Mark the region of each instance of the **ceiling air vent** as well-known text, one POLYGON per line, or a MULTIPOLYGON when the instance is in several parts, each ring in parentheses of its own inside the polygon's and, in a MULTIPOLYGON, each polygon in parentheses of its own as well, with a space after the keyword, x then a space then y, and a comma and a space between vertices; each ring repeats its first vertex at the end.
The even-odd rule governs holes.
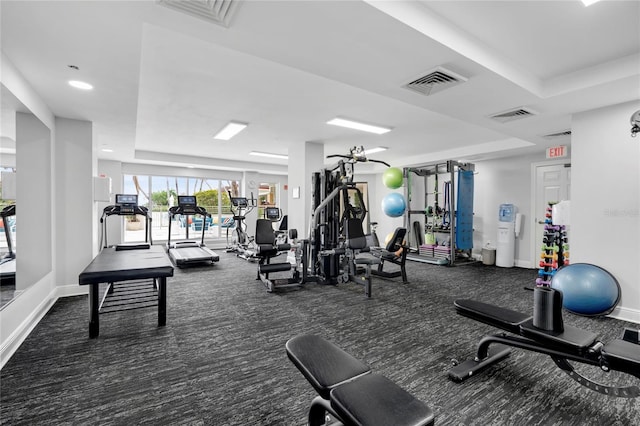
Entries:
POLYGON ((157 3, 182 12, 228 27, 231 19, 240 0, 157 0, 157 3))
POLYGON ((502 123, 504 123, 532 116, 537 114, 531 110, 523 108, 518 108, 489 116, 493 119, 502 123))
POLYGON ((453 72, 442 67, 437 67, 424 75, 402 86, 405 88, 428 96, 467 81, 467 78, 453 72))
POLYGON ((559 132, 544 135, 543 137, 547 139, 554 139, 559 138, 570 137, 572 133, 571 130, 567 130, 559 132))

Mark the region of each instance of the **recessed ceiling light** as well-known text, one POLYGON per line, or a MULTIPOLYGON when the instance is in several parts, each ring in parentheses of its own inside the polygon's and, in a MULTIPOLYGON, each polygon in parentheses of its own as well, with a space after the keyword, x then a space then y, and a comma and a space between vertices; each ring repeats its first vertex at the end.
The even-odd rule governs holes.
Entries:
POLYGON ((288 159, 288 155, 279 154, 271 153, 260 152, 254 151, 249 152, 250 155, 268 157, 273 158, 284 159, 288 159))
POLYGON ((342 118, 337 117, 327 122, 327 124, 339 126, 354 129, 377 134, 383 134, 391 131, 391 128, 388 128, 359 122, 342 118))
POLYGON ((601 0, 582 0, 582 1, 585 6, 589 6, 601 0))
POLYGON ((368 149, 364 151, 364 154, 367 155, 380 152, 385 151, 389 148, 385 147, 376 147, 374 148, 368 149))
POLYGON ((71 86, 78 89, 85 90, 91 90, 94 88, 91 84, 84 82, 76 80, 71 80, 67 83, 71 86))
POLYGON ((114 150, 109 148, 102 148, 101 150, 102 152, 106 152, 111 153, 109 152, 114 152, 114 150))
POLYGON ((227 125, 214 136, 214 139, 225 140, 229 140, 241 131, 245 129, 249 125, 246 123, 236 122, 231 120, 227 125))

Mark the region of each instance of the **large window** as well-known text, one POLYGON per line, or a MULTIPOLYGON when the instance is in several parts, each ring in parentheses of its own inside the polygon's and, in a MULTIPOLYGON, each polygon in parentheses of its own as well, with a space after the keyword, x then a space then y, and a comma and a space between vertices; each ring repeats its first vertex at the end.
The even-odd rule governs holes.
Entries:
MULTIPOLYGON (((169 220, 168 209, 177 204, 178 195, 195 195, 199 206, 204 207, 212 217, 203 222, 201 217, 174 217, 171 226, 171 239, 185 239, 189 232, 189 238, 196 238, 200 236, 204 225, 206 238, 226 238, 227 227, 231 213, 228 192, 237 193, 239 186, 237 181, 187 177, 124 175, 123 180, 123 192, 129 194, 137 194, 139 205, 147 207, 152 213, 152 230, 153 240, 167 240, 169 235, 169 220)), ((128 242, 139 241, 144 241, 144 220, 140 218, 126 217, 124 241, 128 242)))

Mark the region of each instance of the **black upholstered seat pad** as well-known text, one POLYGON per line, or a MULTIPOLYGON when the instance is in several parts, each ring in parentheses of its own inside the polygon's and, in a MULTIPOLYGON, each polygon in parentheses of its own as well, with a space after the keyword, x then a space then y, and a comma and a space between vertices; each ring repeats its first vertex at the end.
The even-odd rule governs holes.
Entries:
POLYGON ((79 276, 79 284, 81 285, 149 278, 171 277, 175 271, 163 247, 159 246, 152 246, 148 249, 117 251, 113 248, 106 248, 101 251, 85 269, 79 276))
POLYGON ((610 367, 613 369, 629 372, 640 378, 640 345, 622 340, 614 340, 605 344, 602 350, 602 353, 610 367))
POLYGON ((398 426, 409 425, 413 426, 433 424, 434 416, 433 411, 425 404, 393 382, 383 376, 375 374, 369 374, 358 379, 344 384, 331 391, 331 405, 337 413, 347 424, 362 425, 389 425, 398 426))
POLYGON ((369 372, 371 368, 335 345, 316 335, 302 335, 290 339, 286 344, 286 350, 290 359, 323 398, 328 399, 330 390, 337 385, 353 378, 369 372))
POLYGON ((531 315, 526 314, 490 304, 468 299, 459 299, 454 302, 457 312, 462 315, 484 323, 490 325, 498 327, 514 333, 519 333, 519 326, 526 321, 532 318, 531 315))
POLYGON ((595 343, 597 335, 591 332, 577 328, 568 325, 564 325, 564 332, 558 332, 543 330, 538 328, 533 325, 533 319, 527 321, 520 326, 523 335, 532 339, 566 350, 575 352, 581 354, 589 347, 595 343))

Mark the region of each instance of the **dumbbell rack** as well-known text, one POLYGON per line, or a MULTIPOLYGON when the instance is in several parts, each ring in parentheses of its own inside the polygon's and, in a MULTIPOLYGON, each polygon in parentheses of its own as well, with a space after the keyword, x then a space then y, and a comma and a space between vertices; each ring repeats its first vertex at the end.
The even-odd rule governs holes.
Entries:
POLYGON ((560 267, 565 266, 569 264, 569 250, 568 239, 565 225, 554 225, 552 215, 552 207, 554 203, 549 202, 546 208, 544 226, 544 233, 543 242, 539 265, 538 275, 536 282, 536 286, 550 286, 552 277, 560 267))

